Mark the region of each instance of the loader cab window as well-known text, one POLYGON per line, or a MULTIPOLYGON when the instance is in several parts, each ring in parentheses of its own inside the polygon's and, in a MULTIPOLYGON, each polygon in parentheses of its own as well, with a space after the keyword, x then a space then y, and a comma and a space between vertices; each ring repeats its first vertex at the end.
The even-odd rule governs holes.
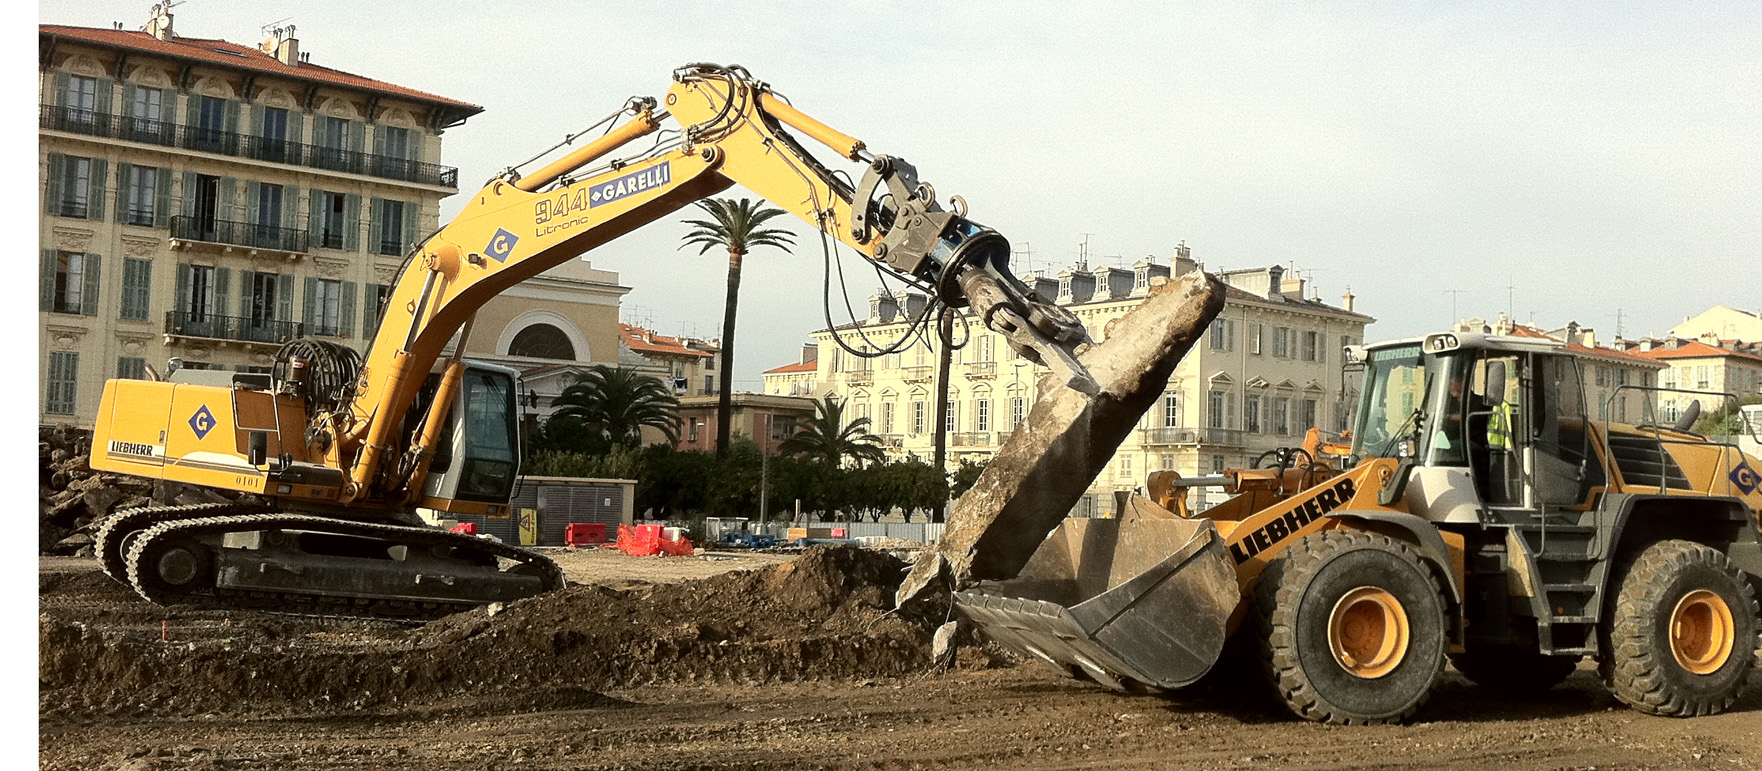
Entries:
POLYGON ((1423 457, 1431 434, 1428 412, 1441 397, 1436 391, 1445 387, 1446 377, 1439 376, 1449 361, 1423 355, 1418 345, 1380 349, 1368 354, 1357 430, 1354 434, 1352 452, 1355 458, 1384 457, 1423 457))

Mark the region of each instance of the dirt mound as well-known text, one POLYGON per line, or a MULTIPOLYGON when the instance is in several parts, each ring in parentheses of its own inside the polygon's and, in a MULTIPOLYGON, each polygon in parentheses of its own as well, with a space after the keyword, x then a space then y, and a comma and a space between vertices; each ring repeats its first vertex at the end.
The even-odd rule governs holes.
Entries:
POLYGON ((247 636, 173 644, 114 634, 44 616, 40 625, 40 710, 44 713, 120 713, 263 712, 382 708, 468 699, 549 698, 559 692, 583 699, 580 691, 672 681, 756 682, 901 676, 925 671, 932 630, 946 618, 946 597, 892 610, 891 596, 904 575, 905 563, 888 555, 846 547, 815 547, 790 563, 692 581, 624 591, 597 586, 574 586, 502 607, 493 606, 449 617, 410 632, 345 635, 312 633, 271 640, 247 636))

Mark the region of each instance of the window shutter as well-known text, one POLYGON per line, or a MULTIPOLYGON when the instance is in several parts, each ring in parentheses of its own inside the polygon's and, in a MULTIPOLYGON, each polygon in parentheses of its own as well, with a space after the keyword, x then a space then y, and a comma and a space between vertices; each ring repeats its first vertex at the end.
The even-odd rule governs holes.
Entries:
POLYGON ((132 164, 125 162, 119 162, 117 169, 118 182, 116 192, 114 219, 118 222, 125 222, 128 218, 128 197, 131 186, 130 179, 132 164))
POLYGON ((136 96, 139 87, 132 83, 124 82, 122 95, 123 99, 123 108, 122 112, 131 116, 135 102, 136 96))
POLYGON ((83 293, 81 305, 81 315, 96 316, 100 297, 100 274, 102 262, 101 256, 96 254, 86 254, 84 258, 84 280, 83 293))
POLYGON ((277 275, 275 279, 275 287, 277 299, 277 307, 275 311, 275 320, 283 322, 293 321, 292 309, 294 288, 293 276, 277 275))
POLYGON ((370 198, 369 223, 368 251, 379 254, 384 225, 381 221, 384 217, 386 212, 385 199, 370 198))
POLYGON ((218 204, 217 219, 236 222, 240 219, 237 215, 237 188, 238 180, 230 177, 220 177, 218 184, 218 204))
POLYGON ((114 80, 107 78, 98 78, 96 84, 96 91, 94 103, 95 111, 98 115, 108 115, 111 110, 114 87, 114 80))
POLYGON ((125 259, 124 293, 124 317, 139 320, 145 320, 149 318, 151 307, 151 291, 152 261, 144 259, 125 259))
POLYGON ((195 209, 197 196, 198 176, 195 171, 186 171, 183 175, 183 179, 181 191, 181 214, 186 217, 194 217, 196 213, 195 209))
POLYGON ((404 205, 403 240, 403 252, 408 253, 418 239, 418 227, 419 201, 407 201, 404 205))
POLYGON ((321 244, 322 234, 323 210, 323 191, 316 189, 312 189, 309 198, 308 221, 309 236, 313 245, 321 244))
POLYGON ((385 139, 386 127, 382 124, 374 126, 374 141, 372 154, 375 156, 386 156, 385 143, 385 139))
POLYGON ((224 100, 223 127, 226 132, 233 134, 237 134, 239 129, 240 103, 235 100, 224 100))
POLYGON ((303 323, 306 327, 306 335, 314 334, 316 298, 318 278, 308 276, 305 281, 304 294, 303 323))
POLYGON ((62 209, 63 189, 65 170, 65 155, 51 152, 49 156, 48 178, 44 198, 44 211, 49 214, 59 215, 62 209))
POLYGON ((358 153, 362 152, 364 141, 365 124, 361 121, 355 120, 347 121, 347 140, 348 144, 347 149, 353 152, 358 153))
POLYGON ((236 315, 243 318, 249 318, 253 316, 255 287, 255 272, 250 270, 240 270, 240 296, 239 311, 236 315))
POLYGON ((264 137, 265 121, 265 105, 260 101, 252 103, 250 130, 251 135, 258 137, 264 137))
POLYGON ((186 127, 193 129, 200 125, 200 108, 202 97, 194 93, 188 93, 185 98, 186 104, 186 127))
POLYGON ((220 316, 228 316, 235 315, 230 312, 229 299, 230 280, 231 268, 217 267, 214 272, 215 277, 214 286, 214 314, 220 316))
POLYGON ((358 194, 346 194, 343 215, 343 250, 354 251, 360 248, 359 239, 360 224, 359 220, 361 199, 358 194))
POLYGON ((192 270, 190 265, 186 263, 178 263, 176 273, 176 285, 174 301, 174 310, 180 313, 187 313, 191 307, 190 295, 191 275, 192 270))
POLYGON ((52 309, 58 262, 58 252, 53 249, 43 249, 41 253, 40 272, 40 311, 48 311, 52 309))
POLYGON ((55 78, 56 101, 59 106, 67 107, 69 100, 68 95, 70 90, 71 74, 66 71, 57 71, 55 78))
POLYGON ((300 145, 302 141, 304 117, 304 113, 290 108, 287 119, 287 141, 295 145, 300 145))
POLYGON ((353 337, 353 326, 357 286, 354 282, 343 282, 339 305, 338 322, 340 329, 340 335, 345 338, 353 337))
POLYGON ((378 285, 372 284, 365 284, 362 291, 362 337, 371 338, 377 329, 378 313, 378 285))
POLYGON ((281 208, 279 226, 291 230, 297 230, 297 224, 296 217, 301 194, 300 187, 290 185, 284 187, 281 208))
POLYGON ((260 221, 261 182, 254 179, 246 181, 246 213, 245 222, 250 225, 268 224, 260 221))
POLYGON ((172 172, 167 166, 156 169, 156 178, 154 208, 154 226, 161 228, 168 227, 170 214, 170 200, 172 172))
POLYGON ((90 180, 88 190, 88 204, 87 219, 104 220, 105 191, 107 176, 107 161, 102 158, 92 158, 90 162, 90 180))

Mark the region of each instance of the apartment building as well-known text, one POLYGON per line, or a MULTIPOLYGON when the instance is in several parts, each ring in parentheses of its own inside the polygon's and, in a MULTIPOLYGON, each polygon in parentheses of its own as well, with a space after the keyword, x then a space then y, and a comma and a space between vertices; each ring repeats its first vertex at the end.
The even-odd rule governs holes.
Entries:
MULTIPOLYGON (((1185 475, 1201 475, 1249 464, 1267 450, 1299 444, 1309 427, 1345 428, 1356 405, 1356 381, 1342 371, 1341 346, 1363 342, 1364 328, 1375 319, 1354 310, 1350 294, 1336 307, 1309 296, 1307 281, 1275 266, 1220 273, 1228 286, 1226 308, 1171 377, 1162 400, 1118 450, 1077 509, 1077 514, 1106 515, 1113 511, 1112 491, 1140 487, 1148 471, 1171 468, 1185 475)), ((937 352, 920 338, 876 359, 846 353, 834 337, 857 349, 884 350, 908 333, 926 298, 910 293, 897 297, 871 296, 869 318, 857 324, 814 333, 816 355, 766 373, 765 392, 846 399, 850 417, 868 417, 892 455, 928 458, 933 454, 937 352)), ((1040 378, 1049 371, 1014 355, 1001 337, 965 316, 957 326, 949 387, 948 448, 950 463, 992 456, 1040 395, 1040 378)), ((1096 341, 1105 341, 1111 323, 1143 302, 1153 286, 1200 268, 1184 247, 1169 264, 1148 258, 1126 267, 1076 265, 1053 276, 1030 274, 1024 281, 1078 315, 1096 341)))
MULTIPOLYGON (((1644 340, 1638 354, 1666 367, 1660 375, 1660 385, 1668 389, 1734 394, 1740 399, 1762 397, 1762 353, 1741 347, 1734 341, 1681 340, 1671 336, 1658 346, 1644 340)), ((1725 400, 1694 394, 1667 391, 1659 395, 1659 410, 1664 421, 1675 421, 1695 401, 1700 401, 1702 410, 1709 412, 1722 408, 1725 400)))
POLYGON ((105 379, 159 373, 174 356, 187 367, 263 372, 280 344, 301 336, 323 337, 364 349, 378 321, 380 306, 412 243, 439 225, 439 200, 458 191, 457 169, 439 164, 442 132, 482 111, 477 105, 313 64, 290 28, 279 29, 258 47, 179 35, 168 12, 160 10, 143 31, 39 25, 39 181, 42 194, 40 288, 41 421, 91 425, 105 379))
POLYGON ((718 341, 691 337, 662 335, 643 327, 619 323, 618 328, 622 347, 635 355, 636 369, 662 379, 679 398, 718 394, 718 372, 720 347, 718 341))

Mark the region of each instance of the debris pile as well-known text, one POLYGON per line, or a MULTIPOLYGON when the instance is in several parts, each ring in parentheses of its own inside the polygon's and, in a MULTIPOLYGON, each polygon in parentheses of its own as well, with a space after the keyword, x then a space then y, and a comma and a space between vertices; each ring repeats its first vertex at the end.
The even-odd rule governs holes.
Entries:
MULTIPOLYGON (((811 548, 793 562, 692 581, 621 590, 595 585, 577 585, 503 606, 494 605, 442 619, 412 631, 357 625, 342 633, 298 632, 303 620, 230 612, 225 630, 181 638, 179 628, 197 629, 199 619, 173 620, 171 643, 159 642, 159 623, 143 629, 90 626, 47 612, 40 624, 40 708, 44 713, 123 713, 147 704, 159 715, 213 712, 312 712, 552 698, 563 692, 592 691, 670 682, 758 683, 806 680, 852 680, 913 675, 931 668, 931 635, 948 618, 948 597, 939 594, 894 610, 891 597, 904 575, 905 563, 888 555, 842 546, 811 548)), ((963 664, 983 667, 994 663, 981 657, 963 664)))
POLYGON ((44 554, 90 556, 93 531, 104 518, 118 510, 150 505, 182 505, 231 501, 237 498, 214 490, 175 483, 93 471, 88 464, 92 432, 62 424, 39 428, 39 551, 44 554))

